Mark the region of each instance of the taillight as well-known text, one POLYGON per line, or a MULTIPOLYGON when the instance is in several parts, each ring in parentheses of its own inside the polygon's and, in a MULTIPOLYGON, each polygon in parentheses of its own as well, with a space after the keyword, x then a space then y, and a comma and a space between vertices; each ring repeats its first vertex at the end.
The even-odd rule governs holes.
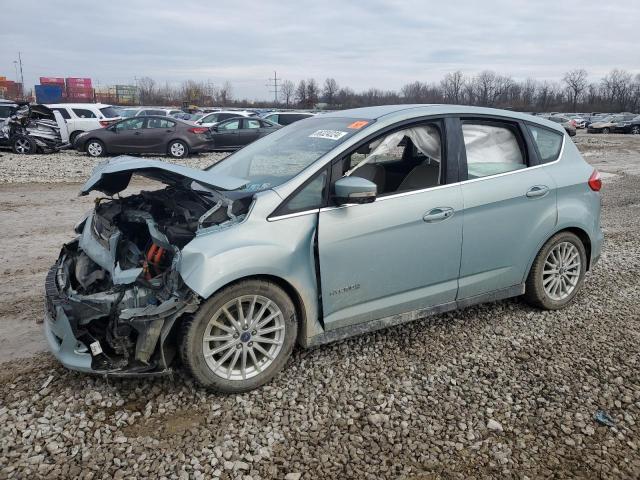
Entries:
POLYGON ((589 176, 588 184, 591 189, 592 190, 597 192, 601 190, 602 186, 602 182, 600 174, 597 170, 594 169, 594 170, 590 177, 589 176))
POLYGON ((104 128, 104 127, 108 127, 111 123, 110 121, 99 121, 100 125, 104 128))
POLYGON ((188 129, 189 132, 196 134, 203 134, 208 131, 208 128, 204 127, 196 127, 188 129))

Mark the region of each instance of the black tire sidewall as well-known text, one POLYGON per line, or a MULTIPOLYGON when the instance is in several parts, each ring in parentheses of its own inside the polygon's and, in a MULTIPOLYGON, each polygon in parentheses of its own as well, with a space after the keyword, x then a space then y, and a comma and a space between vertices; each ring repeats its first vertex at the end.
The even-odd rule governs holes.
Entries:
POLYGON ((169 155, 173 158, 178 158, 176 159, 185 158, 189 155, 189 149, 186 143, 180 140, 173 140, 168 144, 167 151, 169 155), (171 151, 171 146, 175 144, 181 144, 184 148, 185 153, 182 156, 178 156, 174 155, 171 151))
POLYGON ((258 280, 247 280, 232 285, 220 291, 204 303, 189 322, 183 334, 181 349, 183 363, 190 371, 192 375, 199 383, 208 388, 225 393, 240 393, 255 389, 271 380, 285 365, 295 345, 297 334, 297 319, 294 305, 287 293, 274 283, 258 280), (275 360, 261 373, 246 380, 228 380, 215 375, 206 363, 202 348, 202 340, 207 324, 216 311, 231 300, 243 295, 257 295, 267 297, 278 306, 282 312, 286 323, 284 344, 275 360))
POLYGON ((545 309, 554 310, 563 308, 569 304, 579 292, 582 286, 586 272, 587 261, 585 248, 581 240, 574 234, 570 232, 562 232, 553 236, 542 248, 536 258, 531 274, 534 277, 529 279, 527 288, 533 288, 533 292, 526 292, 534 295, 535 302, 541 307, 545 309), (549 297, 543 287, 543 273, 544 264, 549 253, 556 245, 563 242, 568 242, 574 245, 578 250, 581 259, 580 274, 577 285, 568 297, 562 300, 554 300, 549 297))

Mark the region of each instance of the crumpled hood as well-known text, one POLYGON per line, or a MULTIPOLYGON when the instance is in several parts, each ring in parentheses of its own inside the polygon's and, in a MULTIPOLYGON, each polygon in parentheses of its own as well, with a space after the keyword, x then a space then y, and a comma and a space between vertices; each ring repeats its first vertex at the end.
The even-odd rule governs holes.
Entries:
POLYGON ((240 188, 248 182, 244 179, 216 174, 209 171, 191 168, 162 161, 125 156, 120 156, 101 163, 95 167, 91 176, 83 186, 80 195, 86 195, 95 189, 108 195, 113 195, 127 188, 134 173, 170 185, 194 181, 214 189, 233 190, 240 188))

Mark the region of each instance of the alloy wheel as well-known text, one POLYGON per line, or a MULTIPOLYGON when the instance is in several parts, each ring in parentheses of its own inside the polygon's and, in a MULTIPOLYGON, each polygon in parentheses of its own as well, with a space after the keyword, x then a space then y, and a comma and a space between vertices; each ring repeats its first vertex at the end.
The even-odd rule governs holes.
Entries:
POLYGON ((286 325, 283 313, 273 301, 261 295, 244 295, 229 301, 215 313, 209 321, 204 331, 203 342, 203 352, 206 364, 215 375, 228 380, 245 380, 261 373, 271 365, 282 349, 284 343, 286 325))
POLYGON ((640 126, 634 126, 633 128, 632 126, 631 133, 634 134, 640 134, 640 126))
POLYGON ((103 150, 102 146, 100 143, 96 142, 92 142, 88 145, 87 149, 88 153, 92 156, 97 157, 101 155, 103 150))
POLYGON ((176 157, 180 157, 184 156, 185 152, 185 148, 183 144, 178 142, 176 142, 171 145, 170 150, 172 155, 176 157))
POLYGON ((30 153, 31 149, 31 145, 29 141, 28 140, 23 138, 20 138, 15 141, 15 150, 20 154, 26 154, 30 153))
POLYGON ((581 272, 581 258, 580 253, 577 248, 573 243, 565 241, 554 246, 548 254, 544 264, 542 284, 546 294, 553 300, 560 301, 565 299, 570 296, 577 286, 581 272))

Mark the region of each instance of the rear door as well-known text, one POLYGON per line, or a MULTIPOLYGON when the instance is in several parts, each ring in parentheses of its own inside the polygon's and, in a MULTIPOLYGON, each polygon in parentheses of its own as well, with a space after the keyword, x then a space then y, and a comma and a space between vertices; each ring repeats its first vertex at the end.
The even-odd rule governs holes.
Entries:
POLYGON ((140 148, 144 149, 146 152, 155 153, 166 153, 168 140, 175 132, 177 123, 174 121, 167 118, 149 117, 148 116, 145 128, 143 130, 143 135, 140 136, 140 148))
POLYGON ((530 260, 541 244, 553 231, 557 220, 556 199, 556 186, 553 179, 539 162, 532 140, 525 124, 505 119, 484 118, 461 118, 460 141, 463 145, 462 192, 464 203, 463 240, 458 299, 463 299, 503 289, 516 288, 522 284, 530 260))

